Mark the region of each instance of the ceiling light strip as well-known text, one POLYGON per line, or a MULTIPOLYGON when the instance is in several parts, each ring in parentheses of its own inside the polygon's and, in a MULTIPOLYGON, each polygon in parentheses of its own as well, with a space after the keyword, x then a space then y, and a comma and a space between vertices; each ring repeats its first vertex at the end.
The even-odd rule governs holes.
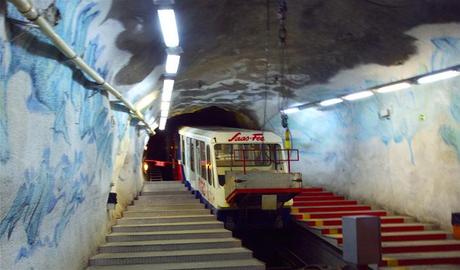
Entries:
POLYGON ((447 69, 426 75, 414 77, 376 88, 371 90, 367 90, 350 94, 342 97, 333 98, 322 101, 304 104, 296 107, 291 107, 283 110, 280 112, 287 114, 294 113, 304 109, 314 107, 317 105, 324 107, 335 105, 343 102, 344 100, 351 101, 367 98, 373 96, 375 92, 380 94, 393 92, 402 90, 407 89, 414 85, 415 83, 420 84, 426 84, 448 79, 460 76, 460 65, 456 65, 447 69))
POLYGON ((176 22, 175 13, 173 9, 159 9, 158 14, 160 22, 160 26, 162 31, 164 42, 166 46, 171 48, 179 46, 179 39, 176 22))

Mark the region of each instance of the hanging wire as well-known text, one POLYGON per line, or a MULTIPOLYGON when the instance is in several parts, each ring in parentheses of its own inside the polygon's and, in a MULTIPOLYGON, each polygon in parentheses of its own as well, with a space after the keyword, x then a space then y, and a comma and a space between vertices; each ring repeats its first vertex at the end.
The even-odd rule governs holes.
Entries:
POLYGON ((280 110, 286 106, 287 100, 287 95, 285 85, 285 67, 286 63, 285 61, 286 55, 285 51, 286 47, 287 33, 286 25, 287 11, 287 4, 286 0, 278 0, 278 11, 279 27, 278 34, 280 49, 280 76, 279 80, 281 88, 281 99, 278 104, 278 109, 280 110))
POLYGON ((269 53, 270 29, 270 0, 266 0, 266 27, 265 48, 265 57, 266 61, 265 70, 265 76, 264 89, 265 87, 264 96, 264 110, 263 119, 262 130, 265 130, 266 120, 267 116, 268 90, 268 84, 269 76, 270 64, 269 57, 270 57, 269 53))

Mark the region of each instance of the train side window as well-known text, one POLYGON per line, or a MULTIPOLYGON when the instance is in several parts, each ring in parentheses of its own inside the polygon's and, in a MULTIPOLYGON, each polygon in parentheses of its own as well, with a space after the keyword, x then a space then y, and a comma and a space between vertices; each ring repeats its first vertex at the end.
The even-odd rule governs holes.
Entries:
POLYGON ((220 186, 224 186, 225 184, 225 175, 218 175, 218 179, 219 183, 220 186))
POLYGON ((194 145, 192 140, 190 138, 190 149, 189 153, 190 159, 190 166, 189 166, 192 172, 193 171, 194 173, 195 169, 195 167, 194 163, 195 165, 194 158, 195 153, 194 150, 194 145))
POLYGON ((208 145, 206 145, 206 151, 207 163, 206 161, 207 175, 208 182, 211 186, 211 183, 214 187, 215 185, 213 179, 212 180, 211 165, 212 164, 211 161, 210 146, 208 145))
POLYGON ((206 170, 207 164, 205 152, 205 146, 204 142, 200 141, 199 140, 199 145, 200 163, 200 173, 201 177, 207 180, 208 180, 207 177, 206 170))
POLYGON ((181 154, 182 152, 181 159, 182 165, 185 165, 186 164, 185 157, 185 146, 186 148, 185 140, 183 136, 181 136, 181 154))

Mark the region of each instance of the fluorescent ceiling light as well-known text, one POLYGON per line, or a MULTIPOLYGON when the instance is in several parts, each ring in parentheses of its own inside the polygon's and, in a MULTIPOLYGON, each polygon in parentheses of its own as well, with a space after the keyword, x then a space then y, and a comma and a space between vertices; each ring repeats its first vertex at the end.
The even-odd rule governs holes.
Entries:
POLYGON ((171 74, 176 74, 179 66, 180 59, 180 55, 168 54, 166 61, 165 69, 166 73, 171 74))
POLYGON ((160 120, 159 128, 160 130, 164 130, 166 125, 167 119, 167 117, 161 117, 160 120))
POLYGON ((170 103, 171 102, 163 101, 161 103, 161 111, 169 111, 170 103))
POLYGON ((393 84, 379 88, 376 91, 379 93, 387 93, 401 90, 406 89, 411 87, 411 84, 407 82, 403 82, 399 83, 393 84))
POLYGON ((166 101, 167 102, 171 101, 171 98, 174 85, 174 80, 169 79, 165 79, 163 84, 162 97, 162 101, 166 101))
POLYGON ((158 125, 159 126, 157 122, 153 122, 155 123, 151 124, 151 127, 154 131, 157 127, 158 129, 158 125))
POLYGON ((169 113, 169 109, 167 110, 165 110, 161 111, 160 117, 161 116, 162 117, 168 117, 169 113))
POLYGON ((428 75, 420 78, 416 81, 420 84, 425 84, 434 82, 438 81, 455 77, 460 75, 460 71, 453 70, 450 70, 442 72, 436 74, 428 75))
POLYGON ((167 47, 177 47, 179 44, 179 40, 176 22, 174 10, 170 9, 159 9, 158 12, 160 23, 161 28, 164 40, 165 43, 167 47))
POLYGON ((156 99, 158 92, 152 92, 144 97, 139 101, 137 102, 135 106, 138 111, 142 111, 143 110, 151 104, 156 99))
POLYGON ((374 94, 370 91, 362 91, 360 92, 354 93, 347 95, 343 97, 342 98, 346 100, 351 101, 366 98, 371 96, 374 94))
POLYGON ((333 105, 343 102, 343 99, 339 98, 332 98, 334 99, 325 100, 319 103, 319 104, 321 104, 319 105, 324 107, 333 105))
POLYGON ((297 107, 291 107, 293 108, 289 108, 282 111, 283 113, 288 114, 294 113, 299 111, 301 110, 297 107))

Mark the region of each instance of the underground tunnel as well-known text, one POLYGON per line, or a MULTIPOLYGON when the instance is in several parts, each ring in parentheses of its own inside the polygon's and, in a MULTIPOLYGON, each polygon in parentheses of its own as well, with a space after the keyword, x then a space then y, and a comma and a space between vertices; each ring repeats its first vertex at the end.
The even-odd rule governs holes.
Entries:
POLYGON ((0 269, 85 269, 89 270, 204 269, 460 269, 460 2, 455 0, 97 0, 72 1, 54 0, 1 0, 0 4, 0 269))

